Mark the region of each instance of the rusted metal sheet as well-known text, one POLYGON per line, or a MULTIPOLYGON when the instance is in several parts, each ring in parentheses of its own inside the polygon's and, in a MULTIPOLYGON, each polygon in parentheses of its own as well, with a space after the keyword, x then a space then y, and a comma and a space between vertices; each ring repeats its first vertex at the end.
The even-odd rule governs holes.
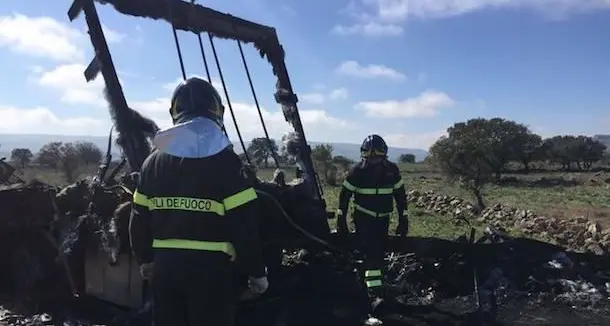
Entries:
POLYGON ((108 255, 93 253, 88 253, 85 260, 85 290, 88 295, 91 295, 103 300, 123 306, 134 308, 140 308, 143 304, 143 282, 139 272, 139 268, 135 260, 130 258, 129 254, 121 254, 118 258, 117 264, 113 266, 109 265, 108 255))

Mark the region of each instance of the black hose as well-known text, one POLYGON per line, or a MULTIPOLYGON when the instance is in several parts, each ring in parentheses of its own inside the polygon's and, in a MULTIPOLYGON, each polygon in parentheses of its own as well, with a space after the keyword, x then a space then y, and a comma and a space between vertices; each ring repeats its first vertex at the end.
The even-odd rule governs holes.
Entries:
POLYGON ((340 248, 335 246, 324 240, 316 236, 304 229, 293 220, 284 209, 274 196, 264 191, 260 190, 255 190, 257 194, 261 195, 268 198, 275 204, 282 214, 284 218, 288 221, 288 223, 308 238, 320 244, 325 247, 331 251, 345 255, 347 255, 347 252, 340 248))

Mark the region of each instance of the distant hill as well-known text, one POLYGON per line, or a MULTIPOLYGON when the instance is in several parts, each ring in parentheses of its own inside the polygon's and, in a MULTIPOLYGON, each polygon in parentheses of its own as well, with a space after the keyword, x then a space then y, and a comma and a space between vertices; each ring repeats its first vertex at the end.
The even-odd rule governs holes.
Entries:
POLYGON ((610 135, 594 135, 593 138, 601 142, 606 145, 609 150, 610 148, 610 135))
MULTIPOLYGON (((22 135, 14 134, 0 134, 0 157, 4 156, 9 157, 12 149, 17 148, 28 148, 35 153, 44 145, 52 141, 70 142, 79 141, 85 141, 92 142, 105 151, 107 141, 107 137, 95 136, 80 136, 58 135, 40 135, 26 134, 22 135)), ((360 144, 344 143, 336 143, 328 142, 334 147, 334 155, 341 155, 357 161, 360 156, 360 144)), ((401 154, 412 154, 416 156, 416 160, 421 161, 428 155, 427 151, 420 149, 416 149, 389 147, 389 159, 396 162, 401 154)), ((120 154, 119 148, 113 144, 112 153, 114 158, 118 158, 120 154)), ((234 142, 236 152, 241 153, 242 150, 240 142, 234 142)), ((314 147, 322 142, 310 142, 310 146, 314 147)), ((249 143, 250 142, 246 142, 246 147, 249 143)))

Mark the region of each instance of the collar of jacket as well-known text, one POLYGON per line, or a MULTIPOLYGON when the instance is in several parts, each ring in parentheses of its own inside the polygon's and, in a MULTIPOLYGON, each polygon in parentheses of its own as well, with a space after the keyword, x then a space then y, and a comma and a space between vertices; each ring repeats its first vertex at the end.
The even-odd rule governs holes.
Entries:
POLYGON ((196 117, 160 131, 156 135, 153 141, 153 145, 160 151, 171 155, 184 158, 201 158, 213 156, 228 147, 233 145, 232 144, 219 125, 210 119, 203 117, 196 117))

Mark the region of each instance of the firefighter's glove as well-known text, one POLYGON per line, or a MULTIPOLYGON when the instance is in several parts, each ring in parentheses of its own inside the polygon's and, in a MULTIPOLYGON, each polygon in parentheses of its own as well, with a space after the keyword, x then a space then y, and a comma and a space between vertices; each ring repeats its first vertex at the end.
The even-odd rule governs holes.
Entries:
POLYGON ((337 232, 341 235, 345 235, 349 233, 349 231, 346 218, 343 212, 339 209, 336 213, 337 217, 337 232))
POLYGON ((407 218, 403 216, 404 217, 399 217, 398 225, 395 233, 401 236, 401 237, 405 237, 407 236, 409 227, 407 218))
POLYGON ((249 287, 250 292, 257 294, 263 294, 267 289, 269 285, 268 280, 266 276, 265 276, 257 278, 255 277, 249 277, 248 285, 249 287))
POLYGON ((152 263, 145 263, 141 265, 140 266, 140 271, 141 277, 145 280, 151 280, 153 276, 153 271, 154 263, 150 262, 152 263))

